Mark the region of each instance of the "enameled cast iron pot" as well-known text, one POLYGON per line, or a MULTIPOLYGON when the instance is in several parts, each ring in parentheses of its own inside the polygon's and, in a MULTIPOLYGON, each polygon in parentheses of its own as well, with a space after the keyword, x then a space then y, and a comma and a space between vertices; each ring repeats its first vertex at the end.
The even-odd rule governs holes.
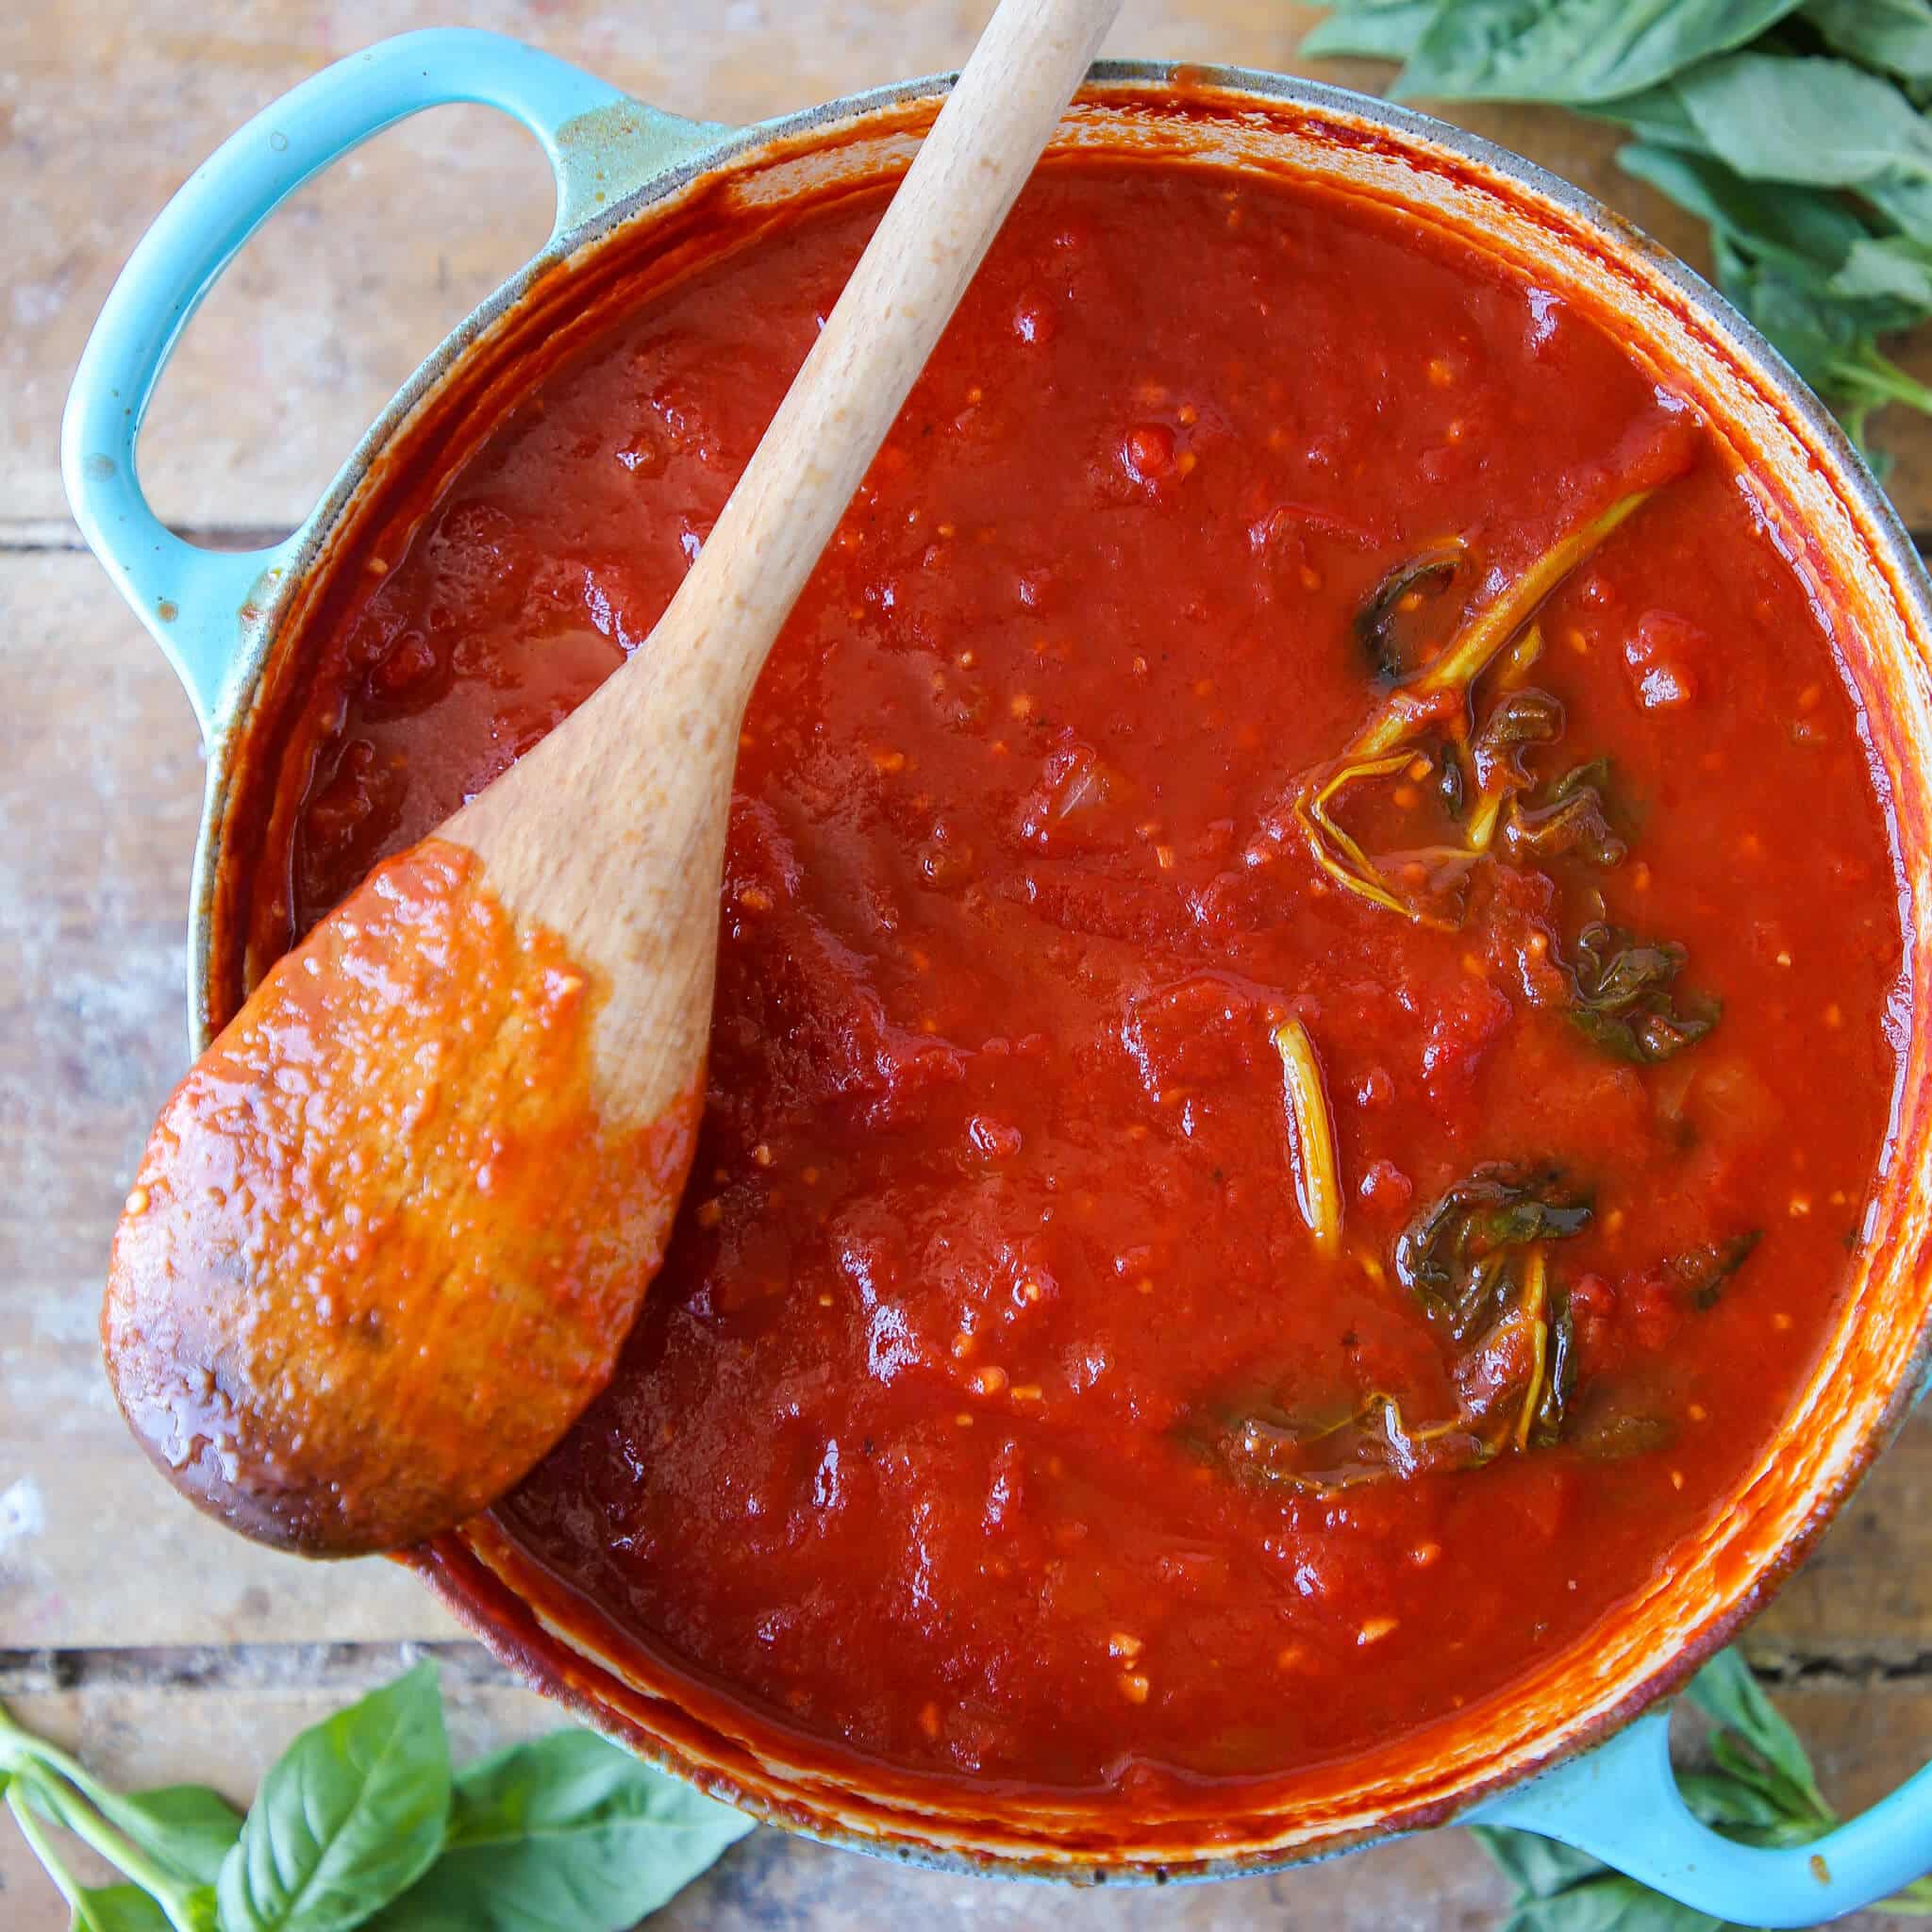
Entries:
MULTIPOLYGON (((190 998, 197 1047, 229 1016, 267 959, 248 897, 265 827, 295 806, 302 688, 335 571, 358 568, 358 533, 464 459, 520 390, 704 243, 708 209, 787 200, 901 171, 949 81, 909 80, 747 130, 691 122, 641 105, 552 58, 492 35, 448 29, 392 39, 315 75, 237 133, 184 187, 142 242, 112 292, 81 362, 63 426, 66 485, 84 535, 184 680, 208 744, 208 785, 193 882, 190 998), (438 349, 375 423, 319 508, 287 542, 250 555, 210 554, 177 541, 148 510, 134 471, 138 424, 180 328, 239 245, 298 184, 375 132, 419 109, 459 100, 495 106, 537 134, 556 174, 558 217, 549 244, 438 349)), ((1932 1867, 1932 1768, 1816 1846, 1774 1852, 1734 1846, 1693 1822, 1671 1782, 1662 1713, 1630 1722, 1724 1641, 1800 1558, 1903 1418, 1924 1374, 1932 1316, 1932 1026, 1912 1026, 1888 1164, 1838 1326, 1774 1442, 1699 1543, 1596 1636, 1424 1749, 1397 1743, 1213 1822, 1097 1815, 1089 1807, 785 1761, 735 1727, 729 1707, 654 1676, 650 1660, 563 1603, 484 1519, 411 1558, 445 1603, 528 1679, 641 1754, 774 1823, 851 1846, 969 1869, 1091 1880, 1249 1874, 1450 1820, 1514 1824, 1568 1841, 1708 1912, 1762 1925, 1803 1925, 1872 1901, 1932 1867)), ((1063 124, 1055 150, 1122 151, 1321 182, 1459 236, 1613 319, 1631 354, 1669 378, 1780 494, 1781 539, 1824 591, 1890 796, 1907 878, 1912 1011, 1932 1013, 1932 589, 1897 519, 1831 419, 1769 346, 1697 277, 1597 204, 1519 158, 1428 118, 1355 94, 1264 73, 1104 62, 1063 124)))

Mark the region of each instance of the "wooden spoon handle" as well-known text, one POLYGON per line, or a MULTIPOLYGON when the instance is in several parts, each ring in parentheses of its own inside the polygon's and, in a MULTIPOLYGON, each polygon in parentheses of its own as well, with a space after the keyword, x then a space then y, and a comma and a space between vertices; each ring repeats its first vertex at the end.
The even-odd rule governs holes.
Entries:
POLYGON ((745 704, 768 651, 1094 54, 1121 0, 1002 0, 704 547, 658 628, 653 647, 700 651, 714 701, 745 704))
POLYGON ((634 1121, 655 1120, 693 1084, 708 1033, 720 877, 742 713, 770 648, 1087 66, 1120 0, 1003 0, 696 560, 644 645, 561 726, 449 822, 444 835, 483 856, 492 890, 516 917, 566 936, 581 964, 608 980, 595 1048, 606 1096, 634 1121))

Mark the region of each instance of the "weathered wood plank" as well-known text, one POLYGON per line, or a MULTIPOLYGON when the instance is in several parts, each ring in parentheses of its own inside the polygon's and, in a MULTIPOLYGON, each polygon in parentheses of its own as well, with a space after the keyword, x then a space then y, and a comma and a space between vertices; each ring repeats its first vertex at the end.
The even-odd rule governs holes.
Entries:
POLYGON ((201 1518, 157 1479, 122 1424, 99 1365, 96 1316, 112 1218, 157 1107, 186 1065, 183 930, 187 873, 203 775, 192 721, 170 673, 85 553, 0 557, 0 1648, 97 1643, 218 1641, 242 1638, 443 1636, 450 1624, 409 1578, 385 1562, 316 1568, 250 1547, 201 1518))
MULTIPOLYGON (((366 422, 445 329, 535 248, 548 225, 549 184, 531 142, 485 108, 448 108, 384 135, 303 191, 242 254, 190 329, 148 422, 142 469, 166 517, 194 525, 292 524, 305 513, 366 422)), ((375 35, 448 18, 429 0, 399 0, 376 21, 279 0, 225 10, 220 32, 184 0, 142 8, 140 31, 108 0, 18 10, 0 23, 0 74, 33 76, 0 96, 0 198, 13 211, 9 326, 0 337, 0 519, 59 516, 57 425, 67 378, 113 275, 165 197, 236 125, 316 68, 375 35)), ((736 124, 756 120, 879 81, 957 65, 985 10, 977 1, 852 0, 714 11, 652 0, 613 14, 584 0, 562 0, 535 11, 496 3, 466 17, 521 34, 666 108, 736 124)), ((1290 70, 1317 8, 1261 0, 1137 0, 1124 10, 1107 51, 1290 70)), ((1457 110, 1471 125, 1599 193, 1696 259, 1695 230, 1652 192, 1614 169, 1614 133, 1552 111, 1484 108, 1457 110)), ((1900 419, 1895 489, 1908 522, 1932 525, 1932 427, 1900 419)), ((1384 65, 1311 62, 1320 77, 1364 86, 1386 80, 1384 65)))
MULTIPOLYGON (((1301 1932, 1489 1932, 1502 1921, 1507 1890, 1461 1833, 1435 1834, 1269 1878, 1203 1887, 1065 1893, 911 1870, 760 1830, 652 1922, 669 1932, 813 1932, 822 1927, 923 1924, 932 1932, 1017 1932, 1049 1923, 1068 1932, 1224 1932, 1262 1924, 1301 1932)), ((73 1689, 13 1694, 10 1707, 32 1727, 77 1751, 92 1770, 123 1787, 185 1779, 213 1783, 240 1803, 292 1733, 403 1667, 408 1652, 376 1647, 330 1659, 294 1651, 282 1671, 268 1657, 253 1657, 241 1681, 102 1676, 73 1689)), ((1828 1795, 1847 1810, 1872 1802, 1918 1767, 1932 1729, 1932 1681, 1869 1687, 1838 1678, 1778 1690, 1776 1698, 1811 1744, 1828 1795)), ((555 1714, 532 1696, 504 1685, 467 1645, 444 1654, 443 1678, 453 1745, 458 1758, 550 1728, 555 1714)), ((30 1856, 0 1819, 0 1920, 13 1932, 57 1932, 66 1923, 30 1856)), ((1865 1914, 1843 1923, 1855 1932, 1881 1932, 1888 1922, 1865 1914)))
POLYGON ((1781 1669, 1812 1657, 1831 1657, 1849 1665, 1902 1669, 1915 1665, 1932 1685, 1932 1404, 1922 1407, 1845 1507, 1812 1557, 1749 1632, 1746 1648, 1756 1663, 1781 1669))

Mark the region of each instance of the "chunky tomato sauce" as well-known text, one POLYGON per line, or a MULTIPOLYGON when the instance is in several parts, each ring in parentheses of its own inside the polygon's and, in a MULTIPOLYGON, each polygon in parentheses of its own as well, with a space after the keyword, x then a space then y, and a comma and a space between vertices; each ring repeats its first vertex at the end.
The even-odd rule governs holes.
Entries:
MULTIPOLYGON (((664 1265, 608 1393, 498 1515, 519 1542, 658 1661, 829 1757, 1143 1801, 1177 1781, 1276 1778, 1449 1719, 1587 1637, 1732 1495, 1827 1331, 1882 1153, 1903 1023, 1898 890, 1886 821, 1825 614, 1757 488, 1589 314, 1430 232, 1290 186, 1148 163, 1054 164, 1026 193, 777 646, 747 718, 733 815, 708 1088, 694 1176, 664 1265)), ((519 403, 422 522, 386 540, 332 656, 324 741, 291 856, 299 928, 536 741, 642 639, 700 544, 877 214, 869 192, 740 236, 519 403)))

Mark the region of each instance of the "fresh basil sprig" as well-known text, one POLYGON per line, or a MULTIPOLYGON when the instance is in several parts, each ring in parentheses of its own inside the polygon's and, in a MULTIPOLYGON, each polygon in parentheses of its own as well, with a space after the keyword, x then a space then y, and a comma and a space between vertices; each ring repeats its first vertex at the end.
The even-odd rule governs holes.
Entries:
POLYGON ((1932 0, 1340 0, 1302 44, 1308 56, 1361 55, 1405 61, 1391 92, 1447 100, 1517 100, 1565 106, 1624 125, 1637 140, 1619 153, 1620 164, 1708 225, 1718 285, 1835 409, 1862 444, 1871 413, 1893 401, 1932 413, 1932 393, 1881 352, 1877 341, 1932 316, 1932 0))
MULTIPOLYGON (((1712 1721, 1707 1765, 1677 1774, 1678 1786, 1687 1806, 1705 1824, 1728 1838, 1757 1846, 1787 1847, 1810 1842, 1840 1822, 1822 1795, 1802 1741, 1768 1698, 1737 1651, 1724 1651, 1693 1676, 1685 1695, 1712 1721)), ((1666 1898, 1584 1853, 1530 1833, 1497 1827, 1472 1827, 1472 1832, 1518 1889, 1513 1910, 1502 1932, 1747 1932, 1742 1928, 1666 1898)), ((1932 1916, 1932 1876, 1875 1907, 1876 1910, 1909 1916, 1932 1916)))
POLYGON ((103 1785, 72 1757, 18 1725, 0 1706, 0 1796, 70 1907, 75 1932, 623 1932, 702 1872, 752 1824, 589 1732, 566 1731, 496 1754, 453 1774, 434 1663, 426 1662, 299 1736, 265 1777, 246 1819, 212 1790, 188 1785, 126 1795, 103 1785), (72 1833, 119 1870, 129 1882, 92 1889, 74 1879, 50 1826, 72 1833))

